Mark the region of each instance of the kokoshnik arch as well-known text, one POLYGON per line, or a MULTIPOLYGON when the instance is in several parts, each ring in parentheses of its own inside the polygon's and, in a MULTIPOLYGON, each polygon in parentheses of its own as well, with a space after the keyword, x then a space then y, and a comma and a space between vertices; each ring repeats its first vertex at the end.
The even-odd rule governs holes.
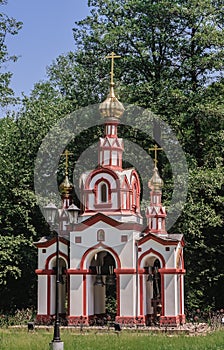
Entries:
MULTIPOLYGON (((134 168, 122 169, 122 156, 124 149, 123 140, 118 137, 118 125, 125 108, 114 94, 114 58, 119 57, 113 53, 107 58, 111 58, 111 79, 109 93, 105 101, 100 104, 99 110, 104 120, 104 136, 99 139, 98 150, 98 168, 82 173, 80 180, 80 187, 81 209, 77 224, 72 227, 68 223, 68 218, 66 211, 73 201, 72 194, 73 187, 68 178, 67 165, 68 153, 66 153, 66 171, 65 178, 59 188, 61 193, 62 203, 59 221, 59 257, 60 277, 59 300, 59 314, 71 325, 85 324, 90 325, 107 316, 107 300, 112 297, 115 302, 116 310, 115 321, 125 325, 141 324, 149 325, 155 324, 176 326, 185 322, 184 307, 184 268, 183 249, 184 243, 182 234, 167 234, 165 223, 166 211, 162 203, 162 192, 163 182, 159 174, 157 166, 157 151, 161 150, 156 144, 153 149, 155 153, 153 176, 149 181, 150 197, 150 203, 146 211, 147 227, 143 226, 143 219, 140 212, 140 181, 137 172, 134 168)), ((55 313, 55 283, 56 239, 52 237, 42 237, 36 244, 38 251, 38 304, 37 321, 47 323, 51 321, 55 313)))

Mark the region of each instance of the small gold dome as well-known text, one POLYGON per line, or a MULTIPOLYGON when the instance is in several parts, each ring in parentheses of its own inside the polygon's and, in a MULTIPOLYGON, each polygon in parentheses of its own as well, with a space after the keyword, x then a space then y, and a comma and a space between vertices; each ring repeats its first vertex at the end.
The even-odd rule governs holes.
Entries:
POLYGON ((119 119, 122 115, 124 111, 124 109, 123 105, 116 97, 114 91, 114 83, 111 83, 110 86, 110 91, 105 101, 104 101, 100 104, 99 108, 101 115, 105 118, 115 118, 119 119))
POLYGON ((62 194, 70 194, 72 191, 74 186, 73 185, 69 180, 68 177, 68 175, 66 175, 64 181, 60 184, 59 189, 62 194))
POLYGON ((159 190, 163 187, 163 181, 160 176, 158 170, 157 166, 156 168, 155 166, 152 178, 149 180, 148 185, 148 186, 150 189, 159 190))

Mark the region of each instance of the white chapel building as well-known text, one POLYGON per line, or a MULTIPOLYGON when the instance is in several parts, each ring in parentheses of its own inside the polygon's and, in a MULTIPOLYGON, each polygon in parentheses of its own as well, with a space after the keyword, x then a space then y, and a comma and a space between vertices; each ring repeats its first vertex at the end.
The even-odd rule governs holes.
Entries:
MULTIPOLYGON (((184 242, 182 234, 167 234, 165 222, 166 211, 162 203, 162 191, 163 183, 155 163, 153 175, 149 182, 149 205, 146 211, 147 227, 143 226, 143 220, 140 210, 140 180, 135 168, 123 169, 122 164, 122 155, 124 151, 123 141, 118 135, 119 122, 125 109, 115 96, 113 79, 111 80, 109 96, 100 104, 99 111, 104 119, 104 135, 99 139, 98 150, 98 168, 87 171, 81 175, 79 188, 81 201, 77 224, 70 226, 68 222, 67 209, 72 203, 72 185, 69 181, 67 172, 64 181, 60 186, 62 201, 60 221, 59 255, 60 277, 59 300, 59 314, 70 325, 76 325, 83 324, 87 325, 100 324, 106 319, 111 319, 120 324, 130 326, 159 324, 163 326, 174 326, 185 323, 184 306, 184 267, 183 250, 184 242), (111 302, 114 306, 112 312, 111 302)), ((44 323, 49 323, 53 320, 55 312, 55 292, 56 276, 55 272, 56 258, 56 237, 42 237, 36 244, 38 251, 38 267, 36 271, 38 278, 38 295, 37 322, 44 323)))

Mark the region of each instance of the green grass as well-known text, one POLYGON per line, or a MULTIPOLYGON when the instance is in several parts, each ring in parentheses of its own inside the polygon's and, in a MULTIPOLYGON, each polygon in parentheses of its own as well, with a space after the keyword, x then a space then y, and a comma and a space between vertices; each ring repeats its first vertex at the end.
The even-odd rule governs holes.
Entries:
MULTIPOLYGON (((64 350, 127 350, 135 350, 139 349, 144 350, 174 350, 224 350, 224 330, 217 331, 206 335, 195 336, 155 334, 149 332, 147 333, 140 333, 123 331, 118 335, 111 331, 108 333, 101 333, 87 332, 79 333, 78 331, 70 330, 63 330, 61 333, 61 338, 64 343, 64 350)), ((28 333, 26 329, 8 329, 0 329, 0 350, 49 350, 49 343, 52 339, 52 329, 49 331, 37 329, 33 332, 28 333)))

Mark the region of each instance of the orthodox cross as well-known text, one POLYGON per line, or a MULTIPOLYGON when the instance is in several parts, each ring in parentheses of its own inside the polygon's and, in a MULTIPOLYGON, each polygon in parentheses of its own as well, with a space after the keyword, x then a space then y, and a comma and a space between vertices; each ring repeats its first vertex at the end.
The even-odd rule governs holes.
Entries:
POLYGON ((62 156, 65 156, 65 175, 68 175, 68 159, 69 155, 73 155, 73 153, 70 153, 66 148, 65 153, 62 154, 62 156))
POLYGON ((117 55, 113 52, 107 56, 106 57, 106 58, 111 59, 111 73, 110 71, 111 79, 111 84, 114 84, 113 78, 114 74, 114 60, 115 58, 119 58, 122 56, 117 55))
POLYGON ((148 150, 150 151, 154 151, 155 153, 154 158, 154 162, 156 168, 157 166, 158 161, 157 156, 157 151, 163 150, 163 148, 160 148, 155 144, 153 148, 149 148, 148 150))

